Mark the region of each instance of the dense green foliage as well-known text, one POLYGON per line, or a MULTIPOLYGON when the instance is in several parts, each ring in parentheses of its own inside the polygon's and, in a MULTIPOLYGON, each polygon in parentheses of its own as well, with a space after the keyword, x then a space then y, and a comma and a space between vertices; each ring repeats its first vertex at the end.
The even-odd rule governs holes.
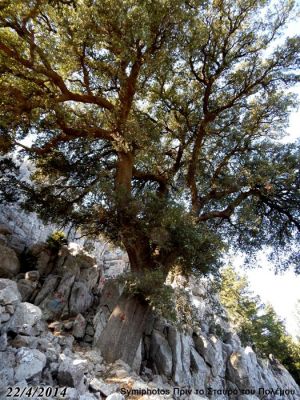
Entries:
POLYGON ((222 276, 220 294, 221 303, 225 306, 231 322, 235 327, 242 341, 243 345, 251 345, 258 354, 265 357, 271 354, 285 366, 293 376, 297 383, 300 384, 300 342, 295 342, 287 333, 283 323, 276 314, 272 306, 263 304, 258 296, 254 296, 249 289, 249 285, 246 278, 237 274, 231 267, 222 270, 222 276))
POLYGON ((0 150, 7 155, 18 148, 21 160, 27 155, 36 166, 32 184, 20 181, 11 188, 13 178, 5 174, 0 179, 1 196, 11 199, 18 189, 27 197, 27 209, 38 211, 45 219, 72 224, 91 236, 104 232, 113 240, 124 245, 128 253, 132 269, 136 271, 159 268, 166 273, 175 262, 184 265, 186 269, 206 272, 219 267, 220 256, 228 245, 250 252, 265 245, 273 246, 275 254, 280 255, 283 248, 290 251, 290 261, 299 266, 295 244, 299 236, 299 151, 296 145, 283 145, 278 139, 282 136, 295 101, 288 89, 299 80, 299 37, 281 38, 281 34, 293 13, 293 1, 270 2, 263 0, 171 0, 138 1, 134 0, 3 0, 0 6, 0 87, 1 95, 0 126, 0 150))
POLYGON ((154 314, 170 321, 181 330, 189 329, 197 324, 195 307, 191 303, 189 295, 183 287, 178 287, 173 288, 171 284, 178 272, 175 267, 168 276, 167 283, 165 274, 160 270, 154 270, 146 271, 143 275, 135 274, 130 272, 122 275, 118 278, 119 282, 124 285, 124 291, 131 296, 139 296, 147 302, 154 314))

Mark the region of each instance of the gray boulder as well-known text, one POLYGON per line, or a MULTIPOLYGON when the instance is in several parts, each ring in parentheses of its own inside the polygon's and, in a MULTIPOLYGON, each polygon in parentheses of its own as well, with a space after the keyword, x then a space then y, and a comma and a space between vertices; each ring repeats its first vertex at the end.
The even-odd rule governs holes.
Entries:
POLYGON ((15 370, 15 379, 17 382, 26 379, 28 379, 42 372, 46 364, 46 356, 38 350, 33 350, 25 348, 21 348, 16 354, 16 358, 17 366, 15 370))
MULTIPOLYGON (((16 359, 14 351, 12 349, 8 349, 5 351, 1 351, 0 354, 0 378, 1 376, 0 382, 4 382, 8 385, 13 385, 14 383, 14 369, 16 365, 16 359)), ((3 389, 7 390, 7 386, 3 389)))
POLYGON ((20 303, 17 307, 15 312, 11 318, 8 323, 4 324, 5 331, 9 330, 17 333, 26 334, 24 335, 34 336, 40 333, 42 329, 42 324, 38 324, 41 320, 42 316, 42 312, 40 308, 30 303, 23 302, 25 303, 20 303))
POLYGON ((21 294, 20 294, 16 283, 15 282, 8 279, 0 279, 0 306, 13 305, 20 303, 21 299, 21 294))
POLYGON ((118 389, 118 385, 114 384, 105 383, 104 381, 96 378, 93 378, 90 382, 89 386, 92 391, 95 392, 100 392, 105 396, 107 397, 118 389))
POLYGON ((29 252, 31 254, 36 258, 36 264, 35 266, 41 276, 46 276, 50 273, 53 266, 51 262, 52 255, 51 251, 46 243, 37 243, 30 247, 29 252))
POLYGON ((125 398, 122 394, 118 393, 113 393, 109 395, 106 399, 107 400, 125 400, 125 398))
POLYGON ((66 393, 65 393, 61 395, 59 394, 57 398, 60 400, 79 400, 79 394, 77 390, 78 389, 72 388, 67 388, 66 393))
POLYGON ((30 280, 24 279, 20 279, 17 284, 22 297, 22 301, 24 301, 25 302, 30 300, 33 294, 37 287, 38 283, 30 280))
POLYGON ((83 338, 85 334, 86 324, 87 324, 85 318, 80 314, 78 314, 73 324, 73 329, 72 333, 75 338, 83 338))
POLYGON ((1 244, 0 245, 0 278, 11 278, 15 276, 19 273, 20 269, 20 265, 19 260, 15 251, 12 249, 8 247, 1 244))
POLYGON ((0 335, 0 352, 2 352, 6 350, 7 346, 7 334, 5 333, 1 334, 0 335))
POLYGON ((85 394, 79 396, 79 400, 94 400, 98 399, 98 397, 96 398, 93 394, 89 393, 85 393, 85 394))
POLYGON ((58 275, 49 275, 43 285, 43 286, 35 298, 35 302, 34 300, 35 305, 40 306, 43 310, 47 305, 47 303, 55 290, 58 284, 59 280, 60 279, 58 275))
POLYGON ((25 279, 29 281, 36 282, 39 280, 40 276, 40 275, 39 271, 34 270, 26 272, 25 277, 25 279))
POLYGON ((59 384, 63 386, 67 386, 75 388, 80 388, 83 382, 84 374, 87 370, 87 360, 77 359, 74 360, 68 357, 63 356, 63 360, 60 365, 58 371, 58 380, 59 384))

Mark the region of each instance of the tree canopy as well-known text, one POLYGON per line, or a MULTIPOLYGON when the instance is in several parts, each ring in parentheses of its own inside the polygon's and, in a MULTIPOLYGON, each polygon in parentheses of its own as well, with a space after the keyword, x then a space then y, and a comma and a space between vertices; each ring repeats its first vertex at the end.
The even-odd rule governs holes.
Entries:
MULTIPOLYGON (((26 194, 28 208, 37 211, 47 220, 69 222, 90 236, 103 232, 126 247, 133 270, 160 267, 167 270, 174 262, 183 264, 187 270, 208 271, 218 267, 221 254, 228 245, 250 252, 269 244, 279 254, 283 248, 290 250, 290 261, 298 265, 296 243, 300 229, 299 206, 299 147, 294 144, 283 144, 279 141, 288 122, 288 115, 297 102, 288 89, 299 80, 299 37, 282 38, 282 33, 293 13, 294 5, 292 1, 269 2, 264 0, 159 0, 145 1, 123 0, 3 0, 0 6, 0 82, 1 100, 0 123, 0 147, 3 154, 11 154, 17 148, 20 159, 26 156, 35 164, 32 185, 16 179, 14 174, 1 177, 2 196, 12 198, 17 189, 26 194)), ((3 172, 9 167, 4 162, 3 172)))

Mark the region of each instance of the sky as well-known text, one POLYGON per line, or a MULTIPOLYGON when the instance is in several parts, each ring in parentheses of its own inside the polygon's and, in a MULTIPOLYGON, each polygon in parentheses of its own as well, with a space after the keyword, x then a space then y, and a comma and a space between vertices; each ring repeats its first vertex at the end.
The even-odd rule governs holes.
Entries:
MULTIPOLYGON (((297 275, 291 270, 281 273, 275 274, 275 267, 267 260, 266 256, 262 253, 258 260, 257 267, 249 270, 242 269, 243 260, 240 255, 230 262, 236 266, 238 271, 246 275, 250 283, 250 287, 254 293, 259 295, 264 303, 271 303, 276 312, 285 323, 287 331, 295 338, 300 335, 300 328, 297 324, 295 313, 296 302, 300 299, 300 275, 297 275)), ((286 142, 291 142, 300 137, 300 106, 299 109, 290 115, 289 126, 287 130, 287 136, 281 141, 286 142)), ((300 105, 300 84, 295 90, 299 97, 299 107, 300 105)))
MULTIPOLYGON (((296 300, 300 300, 300 275, 295 275, 292 270, 285 271, 287 272, 275 274, 275 268, 267 259, 266 255, 262 254, 258 259, 257 266, 248 270, 242 268, 243 260, 241 256, 236 257, 230 262, 237 268, 238 272, 246 275, 249 281, 250 287, 254 293, 259 295, 264 303, 270 303, 274 308, 279 317, 284 320, 288 332, 295 338, 300 335, 300 326, 297 326, 297 321, 295 315, 296 300)), ((291 142, 300 137, 300 83, 292 91, 298 95, 299 105, 299 109, 291 113, 287 130, 287 135, 282 140, 283 143, 291 142)), ((300 35, 300 18, 299 16, 290 22, 288 27, 284 36, 300 35)), ((300 0, 295 0, 299 11, 300 9, 300 0)))
POLYGON ((254 294, 259 296, 264 304, 270 303, 273 307, 277 314, 283 321, 289 334, 290 334, 295 338, 300 335, 300 329, 295 314, 297 300, 300 300, 300 275, 297 275, 291 270, 275 274, 275 267, 267 260, 266 256, 262 251, 258 258, 257 265, 250 269, 243 268, 243 256, 239 255, 231 258, 230 265, 234 266, 238 273, 242 275, 246 275, 248 279, 250 289, 254 294))

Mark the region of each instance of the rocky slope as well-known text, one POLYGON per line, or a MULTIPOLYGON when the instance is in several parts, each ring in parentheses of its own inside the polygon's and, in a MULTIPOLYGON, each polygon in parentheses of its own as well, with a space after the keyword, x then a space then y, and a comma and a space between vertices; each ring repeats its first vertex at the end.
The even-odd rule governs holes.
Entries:
POLYGON ((194 309, 192 328, 181 329, 158 317, 149 318, 145 332, 132 365, 128 366, 120 360, 113 364, 105 364, 98 348, 100 335, 122 291, 122 287, 110 277, 127 268, 127 260, 122 252, 105 252, 102 259, 93 257, 76 244, 62 247, 59 252, 44 243, 30 245, 23 254, 18 236, 12 232, 12 226, 0 225, 0 399, 17 398, 44 398, 78 400, 106 399, 110 400, 135 399, 232 399, 245 400, 268 399, 300 399, 300 390, 288 372, 275 359, 260 359, 250 347, 243 348, 238 337, 228 324, 225 313, 218 305, 218 299, 210 293, 209 284, 206 280, 193 280, 186 286, 179 276, 172 283, 174 287, 182 287, 194 309))

